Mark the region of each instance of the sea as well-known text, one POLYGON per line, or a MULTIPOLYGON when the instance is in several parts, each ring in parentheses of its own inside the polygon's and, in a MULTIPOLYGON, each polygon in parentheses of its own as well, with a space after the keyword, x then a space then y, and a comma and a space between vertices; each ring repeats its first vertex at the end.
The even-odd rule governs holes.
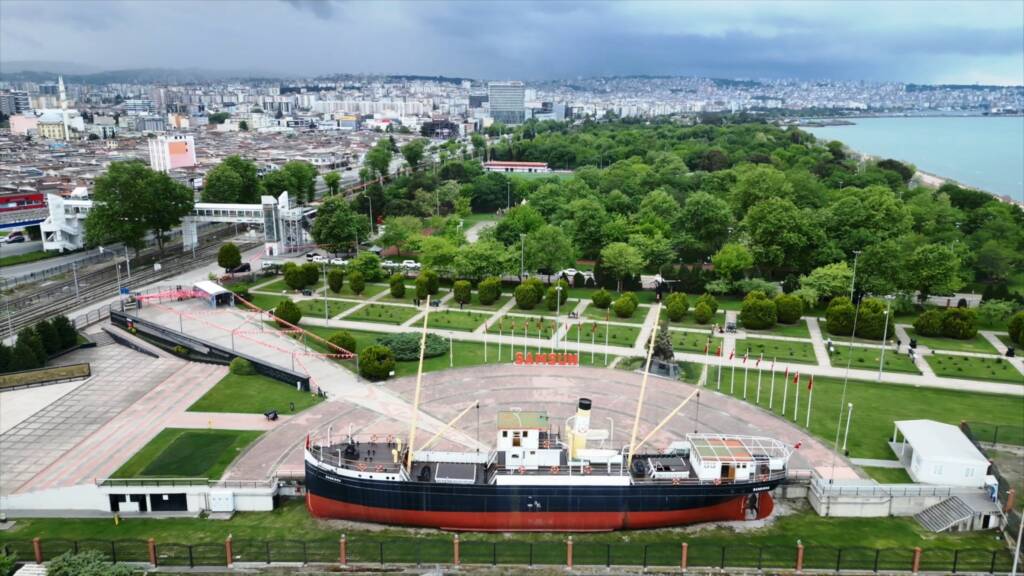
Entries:
POLYGON ((1004 195, 1018 201, 1024 201, 1024 116, 1008 117, 961 116, 957 117, 908 117, 852 118, 853 125, 804 128, 820 139, 841 141, 853 150, 873 156, 896 159, 914 164, 918 170, 999 195, 1004 195))

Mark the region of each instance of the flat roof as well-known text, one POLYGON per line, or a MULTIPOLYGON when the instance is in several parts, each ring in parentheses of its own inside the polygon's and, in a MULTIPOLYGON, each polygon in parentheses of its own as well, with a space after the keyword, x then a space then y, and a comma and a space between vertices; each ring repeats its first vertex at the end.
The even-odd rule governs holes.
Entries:
POLYGON ((490 161, 483 164, 486 166, 493 166, 498 167, 502 166, 507 167, 514 167, 518 166, 523 167, 547 167, 547 162, 529 162, 507 161, 490 161))
POLYGON ((230 293, 230 291, 215 282, 205 280, 197 282, 193 286, 194 289, 199 290, 209 295, 213 296, 226 293, 230 293))
POLYGON ((896 427, 917 454, 927 460, 935 462, 941 461, 983 465, 987 466, 989 461, 974 445, 960 429, 956 426, 931 420, 895 421, 896 427))
POLYGON ((549 426, 549 420, 546 412, 536 411, 502 411, 498 413, 497 422, 498 429, 533 429, 546 430, 549 426))

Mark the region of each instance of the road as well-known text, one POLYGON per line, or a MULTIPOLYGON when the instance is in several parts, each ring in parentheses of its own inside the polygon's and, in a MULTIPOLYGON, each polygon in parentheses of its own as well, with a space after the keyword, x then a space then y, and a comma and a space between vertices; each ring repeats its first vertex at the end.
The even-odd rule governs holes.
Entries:
MULTIPOLYGON (((39 272, 63 265, 93 257, 98 254, 98 249, 87 250, 13 266, 6 266, 0 269, 0 278, 13 278, 39 272)), ((104 251, 123 251, 120 244, 112 244, 104 247, 104 251)), ((34 243, 18 244, 12 246, 24 246, 28 244, 37 245, 37 249, 41 249, 41 242, 32 242, 34 243)), ((5 245, 0 251, 0 255, 7 256, 9 247, 5 245)), ((33 250, 25 250, 28 252, 33 250)))
MULTIPOLYGON (((23 243, 9 244, 0 242, 0 258, 28 253, 42 250, 42 241, 29 241, 23 243)), ((6 272, 7 267, 3 268, 6 272)))

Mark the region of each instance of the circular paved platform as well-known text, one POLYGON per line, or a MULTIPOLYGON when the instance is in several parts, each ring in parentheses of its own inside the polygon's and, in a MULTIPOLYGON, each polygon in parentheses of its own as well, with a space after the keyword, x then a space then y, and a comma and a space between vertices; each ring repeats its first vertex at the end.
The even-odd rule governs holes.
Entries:
MULTIPOLYGON (((614 445, 628 445, 642 375, 626 371, 578 367, 500 365, 460 369, 424 374, 420 410, 442 421, 448 421, 473 402, 479 401, 479 441, 493 447, 497 411, 511 409, 546 410, 557 427, 573 414, 579 397, 592 399, 592 428, 612 428, 609 417, 614 424, 614 445)), ((832 449, 797 426, 761 409, 706 388, 652 438, 651 445, 659 449, 693 431, 768 436, 799 447, 791 461, 791 469, 814 469, 827 478, 833 465, 832 449)), ((334 398, 303 413, 268 434, 231 467, 228 477, 242 479, 266 478, 277 466, 294 472, 302 467, 301 446, 307 432, 323 436, 330 424, 335 435, 352 430, 358 434, 408 434, 408 424, 334 398)), ((651 376, 648 384, 638 439, 646 434, 694 389, 692 385, 651 376)), ((380 384, 411 403, 415 385, 415 377, 407 377, 380 384)), ((474 439, 478 429, 477 410, 471 410, 454 427, 474 439)), ((844 458, 836 457, 836 478, 857 478, 857 473, 844 458)), ((439 443, 437 448, 462 449, 451 440, 439 443)), ((432 435, 420 430, 417 445, 432 435)))

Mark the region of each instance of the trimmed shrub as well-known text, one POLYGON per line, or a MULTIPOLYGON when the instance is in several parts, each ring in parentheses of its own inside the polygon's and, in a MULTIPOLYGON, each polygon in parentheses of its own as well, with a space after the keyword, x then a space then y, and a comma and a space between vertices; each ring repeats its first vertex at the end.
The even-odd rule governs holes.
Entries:
POLYGON ((606 309, 612 304, 612 298, 610 293, 606 289, 602 288, 592 294, 592 301, 594 306, 600 309, 606 309))
POLYGON ((363 251, 358 254, 350 263, 347 268, 350 272, 354 270, 362 273, 364 278, 368 281, 374 282, 383 278, 383 271, 381 268, 381 260, 377 255, 370 252, 363 251))
POLYGON ((543 300, 546 291, 546 287, 543 282, 536 278, 529 278, 520 284, 526 286, 534 291, 535 297, 535 301, 539 303, 543 300))
POLYGON ((667 315, 670 321, 675 322, 683 321, 688 311, 689 306, 687 296, 683 293, 679 292, 675 292, 667 295, 665 302, 667 315))
POLYGON ((46 349, 41 339, 36 331, 30 327, 25 327, 18 332, 14 354, 17 358, 19 354, 19 349, 18 345, 24 343, 28 350, 31 351, 32 365, 30 368, 40 367, 45 365, 47 358, 46 349))
POLYGON ((1008 328, 1011 341, 1019 345, 1024 345, 1024 311, 1020 311, 1011 318, 1008 328))
POLYGON ((745 328, 755 330, 762 330, 771 328, 777 323, 777 312, 775 303, 767 297, 766 293, 759 291, 752 291, 745 298, 739 315, 739 319, 745 328))
POLYGON ((10 355, 7 365, 7 370, 13 372, 38 368, 44 365, 37 356, 30 338, 23 338, 20 332, 15 345, 11 350, 10 355))
POLYGON ((794 274, 790 273, 785 278, 782 284, 782 288, 784 293, 789 294, 800 288, 799 281, 798 277, 794 274))
MULTIPOLYGON (((391 350, 396 360, 404 361, 419 360, 421 333, 400 333, 378 337, 377 343, 391 350)), ((449 341, 435 334, 428 333, 424 355, 425 358, 436 357, 448 353, 449 341)))
POLYGON ((886 324, 885 303, 880 300, 874 299, 866 299, 861 302, 859 314, 857 321, 856 334, 857 337, 871 340, 881 340, 886 334, 892 335, 893 331, 890 323, 889 328, 886 328, 886 324))
POLYGON ((307 285, 307 276, 301 268, 297 266, 287 266, 287 264, 283 270, 284 281, 286 285, 293 290, 300 290, 307 285))
POLYGON ((180 345, 176 345, 172 350, 173 353, 179 356, 186 357, 189 353, 189 349, 184 346, 180 345))
POLYGON ((717 299, 711 294, 706 292, 700 296, 696 299, 695 304, 705 303, 711 311, 712 315, 716 313, 719 309, 719 305, 717 299))
POLYGON ((392 350, 385 346, 379 345, 371 345, 364 350, 359 356, 359 371, 362 376, 371 380, 383 380, 388 378, 390 374, 394 369, 396 364, 392 350))
POLYGON ((296 326, 302 317, 302 312, 295 303, 290 300, 284 300, 278 304, 274 311, 275 320, 279 326, 286 326, 285 322, 296 326))
POLYGON ((750 293, 756 291, 763 292, 767 297, 772 298, 779 293, 779 289, 778 285, 760 278, 737 280, 733 285, 735 291, 742 293, 750 293))
POLYGON ((42 344, 47 356, 52 356, 63 349, 60 341, 60 337, 56 330, 50 322, 46 320, 42 320, 36 324, 34 329, 42 344))
POLYGON ((471 285, 469 281, 464 280, 460 280, 453 283, 453 297, 455 301, 461 304, 468 304, 471 300, 471 285))
POLYGON ((943 313, 942 330, 942 335, 951 338, 964 340, 974 338, 977 334, 976 319, 976 315, 974 311, 966 308, 957 307, 948 309, 943 313))
POLYGON ((320 265, 312 262, 309 262, 302 264, 301 269, 305 279, 305 286, 314 286, 320 278, 320 265))
POLYGON ((352 353, 356 353, 357 349, 357 341, 348 331, 339 331, 330 335, 327 340, 332 344, 352 353))
POLYGON ((694 318, 698 324, 705 324, 709 323, 713 316, 713 314, 710 308, 706 302, 698 302, 694 310, 694 318))
POLYGON ((394 274, 389 278, 390 293, 393 298, 404 298, 406 289, 404 281, 404 276, 401 274, 394 274))
POLYGON ((847 336, 852 335, 855 312, 855 309, 850 299, 844 296, 840 296, 832 299, 826 311, 826 327, 829 333, 834 335, 847 336))
POLYGON ((8 372, 8 368, 11 358, 12 350, 1 341, 0 342, 0 373, 8 372))
POLYGON ((617 317, 622 318, 631 318, 637 307, 637 302, 635 296, 632 292, 626 292, 615 301, 612 307, 617 317))
POLYGON ((937 309, 929 309, 920 315, 913 323, 915 333, 922 336, 942 336, 943 313, 937 309))
POLYGON ((439 293, 439 283, 440 282, 439 275, 434 270, 424 270, 417 276, 425 278, 428 293, 433 296, 439 293))
POLYGON ((251 302, 252 298, 249 290, 250 286, 245 283, 234 284, 227 288, 236 296, 247 301, 251 302))
POLYGON ((336 293, 340 293, 343 287, 344 277, 344 273, 339 269, 335 268, 330 271, 327 276, 327 283, 331 292, 336 293))
POLYGON ((256 374, 256 369, 250 361, 244 358, 236 357, 229 363, 229 373, 237 375, 252 375, 256 374))
POLYGON ((556 284, 547 288, 544 299, 545 304, 548 310, 553 311, 559 308, 560 304, 565 304, 568 298, 568 284, 563 280, 559 280, 556 284), (562 290, 558 291, 557 286, 561 286, 562 290))
POLYGON ((349 287, 353 294, 358 295, 362 294, 365 288, 365 278, 362 272, 356 270, 349 274, 349 287))
POLYGON ((537 295, 534 287, 523 283, 516 287, 514 291, 514 295, 517 307, 521 309, 528 310, 532 309, 537 305, 538 301, 537 295))
POLYGON ((780 294, 774 299, 776 307, 778 322, 786 324, 795 324, 801 319, 804 309, 803 302, 799 297, 787 294, 780 294))
POLYGON ((490 277, 481 281, 478 286, 478 298, 481 304, 486 305, 492 304, 500 298, 501 294, 501 280, 496 277, 490 277))
POLYGON ((134 573, 134 569, 124 564, 110 564, 105 554, 97 550, 82 550, 76 554, 70 551, 54 558, 46 564, 46 574, 50 576, 130 576, 134 573))
POLYGON ((425 276, 421 274, 416 278, 414 282, 416 293, 416 298, 420 300, 426 300, 429 296, 429 279, 425 276))
POLYGON ((65 315, 58 315, 52 319, 52 324, 58 333, 62 348, 66 349, 70 348, 78 343, 78 332, 71 321, 65 315))

